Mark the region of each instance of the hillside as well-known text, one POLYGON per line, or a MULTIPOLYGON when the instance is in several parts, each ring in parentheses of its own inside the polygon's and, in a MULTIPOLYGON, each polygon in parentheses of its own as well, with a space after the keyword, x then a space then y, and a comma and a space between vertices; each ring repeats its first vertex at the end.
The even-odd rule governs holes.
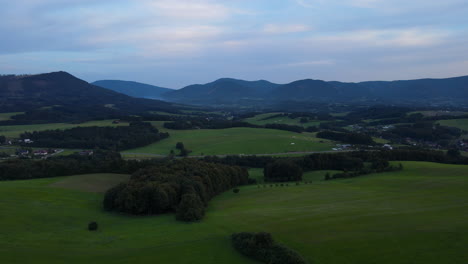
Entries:
POLYGON ((225 103, 230 103, 238 101, 242 99, 259 98, 267 97, 270 92, 279 85, 264 80, 254 81, 247 81, 228 78, 222 78, 210 83, 204 84, 198 84, 192 85, 164 94, 163 97, 169 100, 185 102, 206 103, 206 102, 225 103))
POLYGON ((367 263, 391 264, 399 263, 428 264, 464 264, 468 258, 466 247, 468 240, 468 192, 468 166, 462 166, 420 162, 403 162, 404 171, 375 174, 351 179, 331 181, 320 181, 325 172, 321 171, 306 173, 305 177, 313 184, 265 187, 245 186, 240 188, 240 193, 227 192, 210 201, 205 220, 190 224, 175 221, 174 215, 130 217, 125 215, 107 213, 102 210, 102 193, 94 193, 125 179, 124 175, 95 175, 87 175, 33 180, 0 182, 2 238, 0 242, 0 254, 4 263, 239 263, 256 263, 236 252, 232 247, 229 237, 233 232, 250 231, 260 231, 271 232, 275 239, 297 251, 312 263, 367 263), (91 232, 86 229, 89 221, 98 221, 99 231, 91 232))
POLYGON ((10 75, 4 76, 0 76, 0 112, 22 111, 36 109, 42 107, 59 106, 72 107, 93 107, 102 108, 104 107, 128 111, 139 111, 147 109, 162 110, 174 110, 175 108, 169 103, 161 101, 145 99, 138 99, 100 87, 92 85, 65 72, 53 72, 43 74, 18 76, 10 75))
POLYGON ((124 94, 134 97, 140 98, 161 99, 163 94, 168 92, 173 91, 172 89, 160 87, 142 83, 130 81, 112 80, 101 80, 91 83, 91 84, 118 92, 124 94))

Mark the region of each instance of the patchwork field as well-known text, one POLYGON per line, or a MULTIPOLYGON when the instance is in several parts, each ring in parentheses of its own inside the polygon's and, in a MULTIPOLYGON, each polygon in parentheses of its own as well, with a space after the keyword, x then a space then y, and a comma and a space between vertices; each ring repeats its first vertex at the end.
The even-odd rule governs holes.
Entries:
POLYGON ((316 138, 314 133, 304 133, 300 134, 287 131, 268 129, 244 128, 232 128, 228 129, 221 129, 211 130, 207 129, 197 130, 164 130, 170 132, 170 137, 166 139, 144 147, 128 150, 121 153, 126 154, 127 153, 139 154, 144 153, 153 154, 168 155, 172 149, 177 155, 178 151, 174 148, 177 142, 183 142, 186 148, 194 151, 189 155, 212 155, 235 154, 260 154, 313 151, 328 151, 332 149, 335 144, 332 141, 316 138))
POLYGON ((92 121, 79 124, 63 123, 40 124, 28 125, 0 126, 0 135, 3 135, 9 138, 18 138, 20 134, 26 132, 50 130, 59 129, 67 129, 75 127, 98 126, 128 126, 128 123, 111 124, 113 120, 103 120, 99 121, 92 121))
POLYGON ((227 192, 211 200, 205 220, 191 224, 176 222, 173 215, 134 217, 103 212, 101 208, 102 194, 65 189, 53 185, 68 179, 62 178, 22 181, 0 182, 0 226, 0 254, 2 263, 233 263, 254 263, 232 249, 229 239, 230 233, 242 231, 262 231, 271 232, 277 240, 298 251, 310 261, 317 264, 368 263, 390 264, 401 263, 421 264, 436 263, 453 264, 468 263, 468 170, 468 166, 460 166, 418 162, 404 162, 405 171, 364 176, 347 180, 315 181, 311 184, 297 186, 265 188, 254 186, 242 187, 240 193, 227 192), (99 227, 98 232, 89 232, 86 228, 89 221, 98 221, 99 227))

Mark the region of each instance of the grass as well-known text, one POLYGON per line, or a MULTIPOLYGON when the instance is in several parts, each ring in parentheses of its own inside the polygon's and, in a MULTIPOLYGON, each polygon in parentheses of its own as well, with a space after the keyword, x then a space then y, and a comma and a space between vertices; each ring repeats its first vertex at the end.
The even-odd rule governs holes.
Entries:
POLYGON ((0 182, 0 223, 2 227, 0 234, 0 254, 3 263, 229 263, 254 263, 232 249, 229 240, 230 233, 242 231, 262 231, 271 232, 276 240, 298 251, 311 262, 318 264, 366 263, 392 264, 396 263, 453 264, 467 263, 468 221, 468 166, 447 165, 421 162, 404 162, 405 171, 364 176, 348 180, 318 181, 298 186, 258 188, 254 186, 241 187, 240 194, 226 192, 211 201, 204 221, 191 224, 176 222, 173 215, 133 217, 103 212, 101 208, 102 194, 56 188, 50 185, 65 178, 22 181, 0 182), (97 221, 100 227, 96 233, 85 230, 89 221, 97 221))
POLYGON ((11 112, 9 113, 0 113, 0 121, 4 121, 11 120, 11 117, 17 115, 25 113, 23 112, 11 112))
POLYGON ((129 124, 127 123, 112 124, 112 120, 102 120, 98 121, 92 121, 79 124, 63 123, 38 124, 30 125, 18 125, 4 126, 0 126, 0 135, 3 135, 9 138, 18 138, 20 134, 26 132, 39 131, 61 129, 67 129, 80 126, 82 127, 89 126, 126 126, 129 124))
POLYGON ((110 188, 120 183, 129 179, 130 177, 129 175, 119 174, 88 174, 84 175, 79 175, 66 177, 51 184, 50 186, 67 189, 89 192, 103 193, 110 188))
POLYGON ((468 119, 454 119, 450 120, 443 120, 436 122, 444 126, 455 127, 463 130, 468 131, 468 119))
POLYGON ((280 124, 293 125, 306 127, 313 126, 319 126, 322 121, 313 121, 305 123, 300 123, 300 118, 298 118, 292 119, 286 116, 272 118, 264 120, 262 120, 262 119, 279 114, 282 114, 280 113, 268 113, 264 114, 260 114, 250 118, 244 119, 244 121, 253 124, 257 125, 276 124, 280 124))
POLYGON ((144 147, 129 150, 122 152, 129 154, 139 154, 143 153, 167 155, 173 149, 177 154, 178 152, 175 148, 176 142, 183 142, 186 148, 194 151, 189 155, 212 155, 235 154, 259 154, 312 151, 327 151, 332 149, 334 145, 332 141, 316 138, 314 133, 304 133, 300 134, 287 131, 268 129, 244 128, 231 128, 229 129, 221 129, 211 130, 207 129, 197 130, 164 130, 170 132, 170 137, 163 140, 144 147))

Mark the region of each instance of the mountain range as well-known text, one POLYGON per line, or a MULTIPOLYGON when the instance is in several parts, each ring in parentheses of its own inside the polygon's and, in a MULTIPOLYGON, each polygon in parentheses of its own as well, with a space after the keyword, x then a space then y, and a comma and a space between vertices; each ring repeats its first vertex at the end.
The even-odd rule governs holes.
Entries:
POLYGON ((414 103, 423 104, 465 104, 468 99, 468 76, 441 79, 423 79, 400 81, 372 81, 355 83, 307 79, 295 81, 287 84, 276 84, 265 80, 255 81, 248 81, 228 78, 224 78, 205 84, 190 85, 178 90, 170 90, 160 94, 161 98, 169 101, 190 104, 214 105, 219 104, 236 104, 241 102, 254 103, 270 103, 286 101, 317 102, 372 102, 397 104, 402 103, 410 104, 414 103))
POLYGON ((167 93, 174 90, 167 88, 165 88, 147 84, 136 82, 131 81, 111 80, 99 80, 90 84, 108 89, 121 93, 134 97, 154 99, 162 99, 162 94, 167 93))

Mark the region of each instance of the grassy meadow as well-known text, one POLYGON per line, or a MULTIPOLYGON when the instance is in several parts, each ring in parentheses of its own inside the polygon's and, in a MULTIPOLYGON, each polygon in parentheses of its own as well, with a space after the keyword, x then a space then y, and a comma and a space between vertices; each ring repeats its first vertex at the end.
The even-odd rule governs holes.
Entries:
POLYGON ((142 147, 125 151, 122 153, 142 153, 168 155, 172 149, 177 155, 178 151, 174 148, 177 142, 183 142, 186 148, 194 151, 189 155, 212 155, 235 154, 260 154, 313 151, 328 151, 332 149, 335 144, 331 141, 323 139, 316 138, 314 133, 296 133, 287 131, 268 129, 246 128, 232 128, 228 129, 210 129, 188 130, 163 130, 170 132, 170 137, 161 141, 142 147))
POLYGON ((36 124, 32 125, 18 125, 4 126, 0 126, 0 135, 3 135, 9 138, 18 138, 20 134, 26 132, 39 131, 61 129, 67 129, 75 127, 96 126, 128 126, 128 123, 111 124, 113 120, 102 120, 98 121, 91 121, 79 124, 63 123, 36 124))
POLYGON ((468 119, 454 119, 450 120, 443 120, 436 122, 444 126, 455 127, 463 130, 468 131, 468 119))
POLYGON ((9 113, 0 113, 0 121, 4 121, 11 120, 11 117, 16 115, 23 114, 23 112, 11 112, 9 113))
MULTIPOLYGON (((255 186, 242 186, 239 194, 227 192, 210 201, 206 216, 201 222, 189 224, 175 221, 174 215, 134 217, 104 212, 101 207, 102 193, 92 191, 78 180, 81 176, 89 183, 94 177, 100 186, 107 180, 111 186, 116 181, 109 181, 110 175, 78 176, 22 181, 0 182, 0 225, 0 255, 3 263, 229 263, 254 263, 236 252, 230 245, 229 236, 232 232, 247 231, 262 231, 271 232, 275 239, 298 251, 312 263, 320 264, 365 263, 393 264, 398 263, 425 264, 432 263, 459 264, 468 262, 468 167, 421 162, 403 162, 405 169, 401 171, 363 176, 352 179, 328 181, 314 180, 312 184, 292 185, 287 187, 259 188, 255 186), (100 227, 97 232, 87 231, 87 224, 91 221, 97 221, 100 227), (79 186, 77 190, 67 189, 56 185, 79 186)), ((121 179, 123 175, 114 175, 121 179)), ((324 172, 317 172, 317 177, 324 172)))

